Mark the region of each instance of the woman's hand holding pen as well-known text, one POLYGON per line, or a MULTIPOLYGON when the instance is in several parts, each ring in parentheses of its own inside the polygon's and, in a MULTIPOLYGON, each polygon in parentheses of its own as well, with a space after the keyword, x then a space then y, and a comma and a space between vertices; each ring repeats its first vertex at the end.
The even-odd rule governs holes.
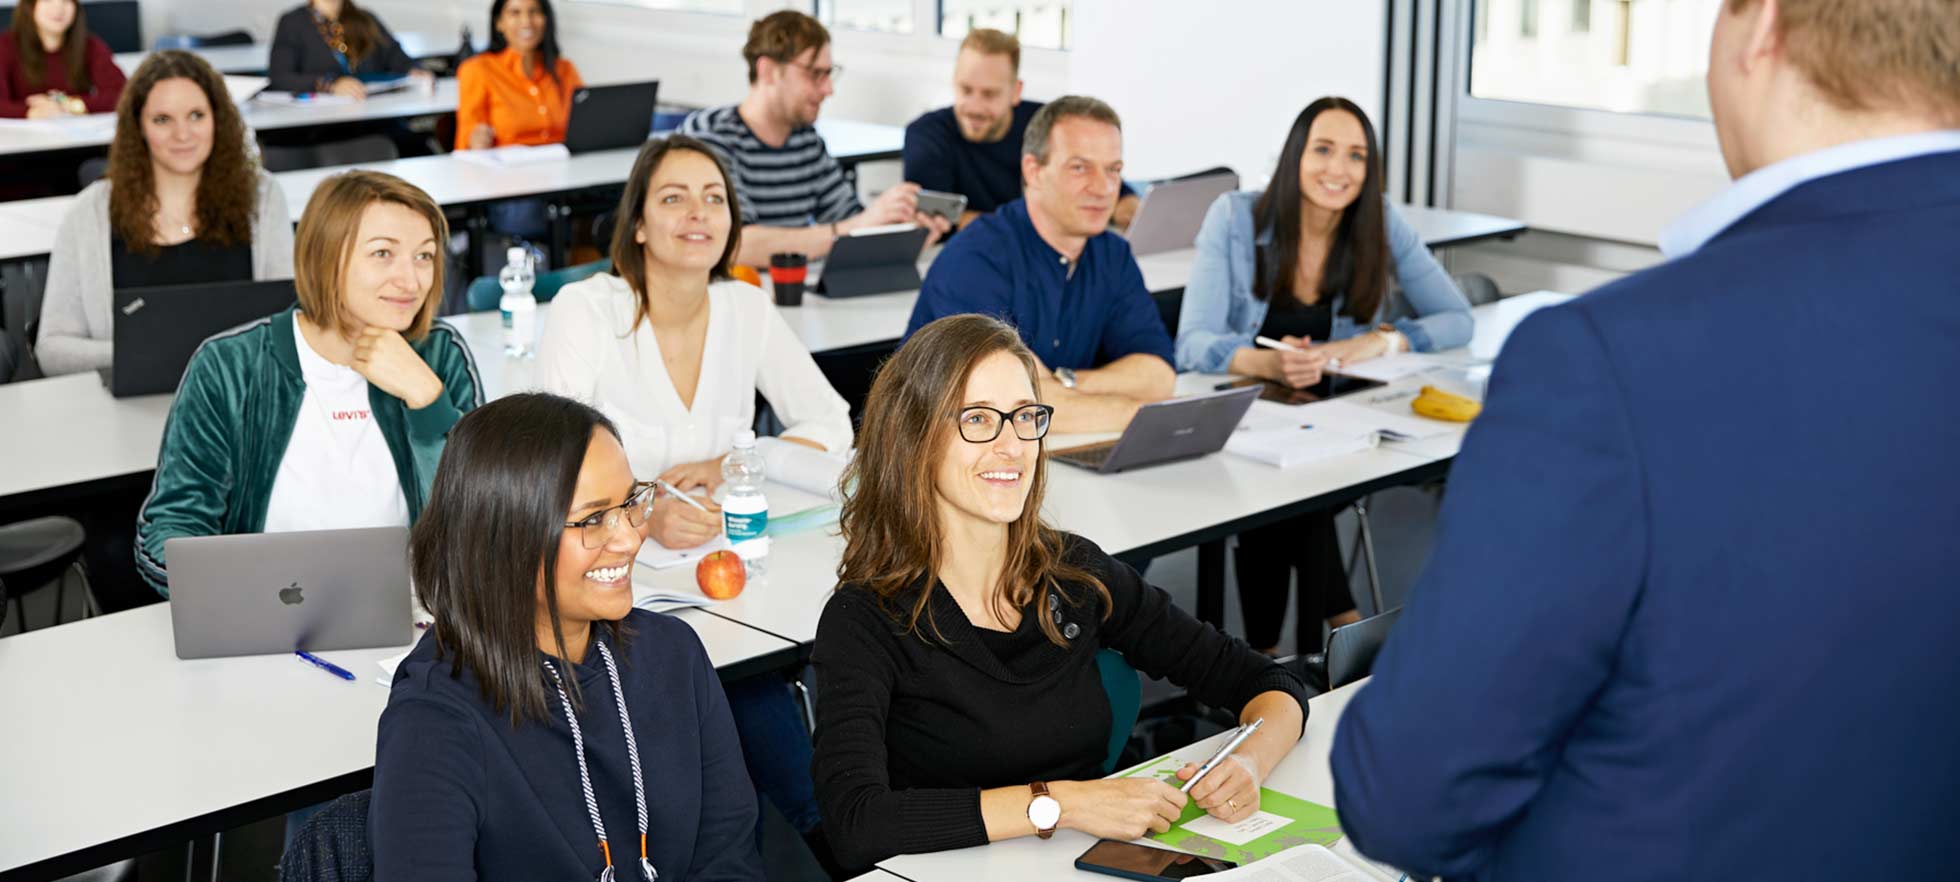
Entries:
MULTIPOLYGON (((1243 754, 1235 753, 1224 759, 1191 788, 1189 796, 1212 816, 1228 823, 1235 823, 1258 811, 1262 776, 1255 760, 1243 754)), ((1188 763, 1177 772, 1179 781, 1188 781, 1199 771, 1199 763, 1188 763)))

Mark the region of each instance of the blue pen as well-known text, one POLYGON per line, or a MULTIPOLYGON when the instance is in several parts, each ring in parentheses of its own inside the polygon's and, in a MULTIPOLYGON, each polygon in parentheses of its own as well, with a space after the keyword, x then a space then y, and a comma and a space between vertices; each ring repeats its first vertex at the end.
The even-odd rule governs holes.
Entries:
POLYGON ((338 666, 305 651, 296 651, 295 655, 307 662, 344 680, 352 681, 356 679, 354 674, 338 666))

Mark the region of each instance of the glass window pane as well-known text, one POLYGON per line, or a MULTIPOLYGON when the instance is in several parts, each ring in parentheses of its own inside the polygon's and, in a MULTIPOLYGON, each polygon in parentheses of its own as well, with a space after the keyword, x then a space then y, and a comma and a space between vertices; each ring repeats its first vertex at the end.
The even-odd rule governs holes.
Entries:
POLYGON ((650 9, 670 11, 695 12, 739 16, 746 14, 745 0, 577 0, 583 3, 632 6, 650 9))
POLYGON ((1017 35, 1024 47, 1067 49, 1071 42, 1072 12, 1068 0, 940 0, 939 32, 944 38, 959 39, 975 28, 992 28, 1017 35))
POLYGON ((817 16, 828 28, 891 33, 913 33, 913 0, 817 0, 817 16))
POLYGON ((1473 97, 1633 113, 1646 113, 1705 118, 1709 116, 1705 84, 1708 45, 1713 23, 1724 0, 1573 0, 1569 3, 1541 3, 1536 0, 1476 0, 1469 90, 1473 97))

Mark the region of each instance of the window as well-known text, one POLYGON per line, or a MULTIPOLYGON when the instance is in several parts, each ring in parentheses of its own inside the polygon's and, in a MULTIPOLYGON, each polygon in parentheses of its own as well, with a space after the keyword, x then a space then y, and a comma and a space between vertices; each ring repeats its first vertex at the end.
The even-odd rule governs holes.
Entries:
POLYGON ((1024 48, 1068 49, 1071 39, 1071 10, 1069 0, 939 0, 940 15, 939 32, 945 38, 959 39, 975 28, 993 28, 1018 36, 1024 48))
POLYGON ((707 13, 723 15, 743 16, 747 15, 746 0, 583 0, 583 2, 600 2, 616 5, 633 6, 656 10, 707 13))
POLYGON ((872 32, 908 34, 914 31, 914 0, 817 0, 817 16, 827 27, 872 32))
POLYGON ((1705 78, 1709 36, 1723 0, 1574 0, 1570 27, 1560 28, 1555 20, 1540 30, 1538 0, 1477 0, 1470 75, 1470 97, 1621 112, 1708 118, 1705 78), (1521 22, 1516 32, 1487 26, 1491 17, 1521 22))

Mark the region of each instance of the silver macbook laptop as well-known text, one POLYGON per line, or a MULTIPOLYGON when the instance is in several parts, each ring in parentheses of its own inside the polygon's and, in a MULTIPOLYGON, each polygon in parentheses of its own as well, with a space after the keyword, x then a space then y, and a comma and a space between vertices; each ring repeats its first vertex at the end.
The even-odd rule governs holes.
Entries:
POLYGON ((1201 228, 1207 211, 1220 195, 1238 189, 1237 174, 1226 172, 1218 174, 1161 183, 1146 191, 1126 233, 1133 255, 1144 255, 1191 248, 1201 228))
POLYGON ((165 543, 176 654, 183 659, 324 650, 403 646, 413 642, 406 527, 172 538, 165 543))
POLYGON ((1260 392, 1260 388, 1250 386, 1151 403, 1141 407, 1118 440, 1052 452, 1051 458, 1106 474, 1209 454, 1221 450, 1260 392))

